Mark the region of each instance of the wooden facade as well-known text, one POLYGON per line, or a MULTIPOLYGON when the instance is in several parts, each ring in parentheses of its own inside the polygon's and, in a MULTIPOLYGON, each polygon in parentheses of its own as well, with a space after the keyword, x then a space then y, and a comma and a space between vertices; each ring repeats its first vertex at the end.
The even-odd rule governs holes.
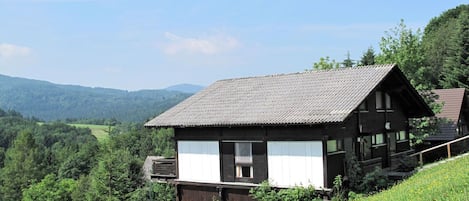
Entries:
MULTIPOLYGON (((249 189, 268 179, 276 187, 285 188, 297 185, 307 186, 312 185, 319 189, 332 189, 334 178, 338 175, 346 176, 346 154, 355 154, 365 171, 371 171, 376 167, 392 169, 398 166, 398 158, 410 153, 408 118, 432 115, 430 110, 396 66, 391 66, 382 78, 375 80, 373 86, 359 98, 348 97, 356 94, 329 96, 335 100, 326 100, 318 104, 337 104, 336 101, 355 106, 349 109, 337 108, 323 114, 324 119, 332 117, 337 113, 342 115, 344 110, 349 111, 338 121, 320 120, 310 123, 287 120, 297 116, 285 117, 266 116, 266 122, 279 121, 275 123, 255 124, 226 123, 198 123, 198 119, 191 123, 174 123, 175 115, 180 115, 188 106, 202 99, 198 97, 185 103, 181 110, 170 111, 166 117, 157 118, 148 123, 147 126, 166 127, 174 127, 177 152, 177 167, 178 177, 176 181, 179 200, 210 200, 214 198, 221 200, 252 200, 248 195, 249 189), (189 158, 196 158, 200 161, 194 161, 189 158), (355 103, 346 103, 349 99, 355 103)), ((212 115, 223 119, 231 114, 220 115, 216 113, 200 114, 187 111, 187 113, 210 117, 206 121, 213 121, 212 115)), ((216 86, 202 93, 218 93, 220 86, 216 86)), ((208 109, 206 111, 220 111, 222 104, 208 109)), ((222 103, 239 104, 230 100, 213 100, 222 103)), ((312 109, 321 111, 321 108, 314 105, 312 109)), ((300 115, 309 114, 302 111, 296 111, 300 115)), ((350 74, 343 74, 349 80, 350 74)), ((244 80, 235 80, 235 82, 247 82, 244 80)), ((241 89, 240 85, 232 85, 241 89)), ((268 84, 278 84, 277 81, 268 84)), ((185 116, 180 116, 182 122, 185 116)), ((351 79, 352 85, 356 81, 351 79)), ((246 89, 253 88, 247 85, 246 89)), ((251 115, 247 110, 246 115, 251 115)), ((298 104, 295 100, 292 104, 298 104)), ((232 107, 225 104, 224 107, 232 107)))

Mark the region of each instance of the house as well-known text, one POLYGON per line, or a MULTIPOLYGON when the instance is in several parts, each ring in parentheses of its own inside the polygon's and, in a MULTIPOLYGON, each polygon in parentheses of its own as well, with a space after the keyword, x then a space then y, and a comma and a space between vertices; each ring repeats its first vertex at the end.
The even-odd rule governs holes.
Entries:
POLYGON ((432 91, 438 97, 435 102, 442 104, 441 112, 435 115, 439 118, 444 120, 440 123, 439 130, 437 134, 428 136, 425 141, 433 145, 439 144, 453 140, 468 134, 468 126, 467 121, 469 118, 469 103, 467 99, 467 91, 463 88, 455 88, 451 89, 437 89, 432 91))
POLYGON ((146 123, 146 127, 166 127, 174 128, 177 153, 177 194, 179 200, 249 200, 248 190, 264 180, 268 180, 277 187, 307 186, 312 185, 317 188, 331 188, 334 176, 345 174, 345 153, 356 154, 364 168, 369 170, 376 166, 386 168, 397 165, 395 159, 410 152, 408 119, 434 115, 433 113, 396 65, 375 65, 358 68, 349 68, 267 76, 220 80, 146 123))

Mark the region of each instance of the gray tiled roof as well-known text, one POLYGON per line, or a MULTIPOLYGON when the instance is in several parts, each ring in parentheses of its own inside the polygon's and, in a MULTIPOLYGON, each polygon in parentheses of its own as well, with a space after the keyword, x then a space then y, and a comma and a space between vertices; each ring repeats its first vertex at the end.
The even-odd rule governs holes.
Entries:
POLYGON ((145 126, 166 127, 230 126, 269 125, 282 125, 291 124, 306 125, 333 122, 342 122, 362 102, 393 68, 398 68, 394 65, 375 65, 356 68, 343 68, 339 69, 267 76, 220 80, 146 123, 145 126))

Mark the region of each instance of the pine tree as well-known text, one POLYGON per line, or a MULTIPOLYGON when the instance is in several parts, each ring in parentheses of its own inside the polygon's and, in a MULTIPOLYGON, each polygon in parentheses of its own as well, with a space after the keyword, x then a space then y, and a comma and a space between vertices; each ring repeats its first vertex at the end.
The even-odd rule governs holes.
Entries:
POLYGON ((347 51, 347 57, 342 63, 343 67, 352 67, 355 65, 355 61, 354 63, 353 61, 350 57, 350 53, 351 52, 347 51))
POLYGON ((373 47, 370 46, 367 50, 363 55, 360 61, 360 66, 373 65, 375 64, 375 53, 373 47))
POLYGON ((444 62, 443 67, 443 77, 440 81, 441 86, 445 88, 469 88, 469 11, 464 10, 459 16, 457 29, 457 33, 452 37, 451 37, 449 50, 447 59, 444 62))
POLYGON ((44 149, 34 141, 32 131, 26 130, 20 133, 14 141, 13 146, 7 150, 6 154, 4 167, 1 172, 0 183, 0 188, 1 200, 6 201, 12 201, 21 200, 22 196, 22 190, 28 189, 30 185, 33 184, 41 179, 45 176, 45 166, 43 162, 44 158, 44 149))

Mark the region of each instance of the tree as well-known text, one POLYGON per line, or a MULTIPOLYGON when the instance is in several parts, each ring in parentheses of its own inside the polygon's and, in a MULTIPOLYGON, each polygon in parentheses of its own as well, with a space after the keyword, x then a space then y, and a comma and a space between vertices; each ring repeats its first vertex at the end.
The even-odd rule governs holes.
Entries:
POLYGON ((48 174, 42 181, 38 183, 31 186, 23 192, 23 201, 71 201, 72 199, 71 194, 76 187, 76 181, 72 179, 58 179, 55 174, 48 174))
POLYGON ((386 36, 382 37, 380 44, 381 54, 377 55, 376 62, 382 64, 396 63, 415 88, 431 89, 433 87, 427 78, 429 73, 428 68, 424 64, 424 60, 422 44, 422 35, 419 29, 415 33, 405 25, 402 19, 399 25, 389 31, 385 32, 386 36))
POLYGON ((469 11, 469 4, 457 6, 456 8, 450 9, 444 12, 439 16, 432 19, 430 21, 425 28, 422 41, 426 65, 429 69, 430 73, 428 77, 432 84, 438 87, 443 87, 441 81, 446 73, 445 64, 450 54, 454 54, 454 45, 457 45, 454 40, 458 34, 458 27, 464 18, 465 17, 461 17, 462 13, 469 11))
POLYGON ((342 62, 343 67, 352 67, 355 65, 355 61, 354 63, 353 61, 350 57, 350 53, 351 52, 347 51, 347 58, 343 60, 345 61, 342 62))
POLYGON ((440 81, 441 86, 445 88, 469 88, 469 10, 462 10, 459 16, 458 21, 456 28, 456 34, 450 37, 450 46, 448 49, 448 56, 443 64, 443 71, 442 78, 440 81))
POLYGON ((41 179, 45 175, 44 150, 41 146, 37 144, 30 129, 21 132, 15 140, 13 146, 7 150, 4 167, 1 172, 0 183, 1 200, 8 201, 12 201, 21 200, 22 195, 21 190, 26 189, 32 184, 41 179))
POLYGON ((339 63, 338 63, 334 60, 330 61, 330 60, 329 56, 324 57, 326 58, 321 57, 319 61, 320 62, 315 62, 313 65, 313 70, 327 70, 337 68, 339 68, 339 63))
POLYGON ((375 54, 374 50, 372 46, 371 45, 363 55, 361 59, 359 64, 360 66, 373 65, 375 64, 375 54))
POLYGON ((132 192, 141 187, 143 183, 141 169, 143 162, 139 161, 131 155, 129 151, 122 149, 114 150, 108 145, 103 145, 106 146, 105 152, 99 162, 97 167, 93 169, 90 176, 91 178, 91 184, 89 194, 86 196, 91 197, 98 201, 105 200, 107 201, 112 200, 127 200, 132 192))

